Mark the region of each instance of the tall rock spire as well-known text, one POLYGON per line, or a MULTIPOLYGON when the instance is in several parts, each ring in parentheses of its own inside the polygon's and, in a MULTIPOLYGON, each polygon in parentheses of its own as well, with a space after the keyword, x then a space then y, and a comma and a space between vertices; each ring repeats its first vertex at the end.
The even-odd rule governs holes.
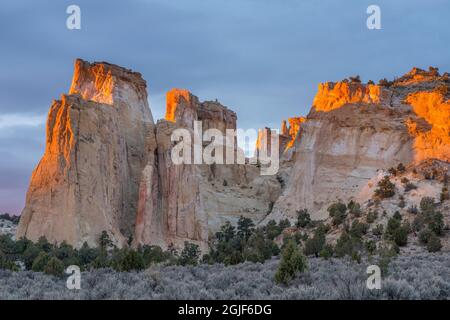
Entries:
POLYGON ((51 243, 65 241, 79 248, 85 241, 90 245, 96 245, 97 240, 102 231, 107 231, 112 239, 120 246, 133 234, 134 223, 138 198, 138 185, 143 165, 148 162, 147 155, 155 148, 154 126, 147 100, 146 84, 141 75, 115 65, 104 63, 90 63, 77 59, 72 83, 69 95, 63 95, 61 99, 53 102, 48 115, 46 149, 44 155, 32 175, 25 206, 16 236, 35 240, 45 235, 51 243))

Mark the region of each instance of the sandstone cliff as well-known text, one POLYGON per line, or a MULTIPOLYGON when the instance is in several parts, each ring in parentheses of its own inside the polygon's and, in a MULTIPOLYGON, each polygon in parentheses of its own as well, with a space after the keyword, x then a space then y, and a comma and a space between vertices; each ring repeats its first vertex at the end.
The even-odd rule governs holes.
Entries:
MULTIPOLYGON (((46 149, 43 157, 33 173, 17 235, 35 240, 44 235, 51 242, 67 242, 78 247, 85 243, 95 246, 102 231, 106 231, 119 247, 133 239, 134 246, 147 244, 182 248, 184 241, 197 243, 205 252, 210 238, 225 221, 236 222, 241 215, 263 224, 271 219, 295 218, 297 210, 307 208, 315 219, 326 218, 328 205, 335 200, 369 202, 372 195, 374 183, 379 180, 385 169, 400 164, 415 166, 432 159, 450 163, 450 120, 449 81, 447 73, 441 76, 435 68, 425 71, 416 68, 393 82, 383 81, 379 85, 348 81, 320 84, 308 117, 294 117, 282 122, 279 139, 280 169, 277 175, 261 176, 259 167, 246 161, 240 164, 205 164, 201 155, 199 164, 174 164, 170 156, 175 143, 171 138, 175 129, 184 129, 194 141, 194 121, 201 121, 202 130, 213 129, 223 134, 229 129, 236 129, 237 114, 217 101, 201 101, 186 89, 173 89, 167 93, 166 117, 154 124, 147 100, 146 83, 138 73, 107 63, 88 63, 77 59, 70 92, 52 104, 48 115, 46 149)), ((256 153, 266 149, 271 150, 271 129, 260 130, 256 153)), ((222 139, 220 145, 224 154, 231 154, 234 163, 243 152, 233 144, 230 148, 222 139)), ((206 150, 209 143, 200 141, 200 147, 206 150)), ((428 194, 435 194, 438 186, 434 186, 428 194)))
MULTIPOLYGON (((200 121, 204 131, 213 128, 225 134, 227 129, 236 129, 236 114, 221 104, 213 101, 200 102, 198 98, 185 89, 173 89, 167 93, 167 105, 165 119, 159 120, 156 126, 157 156, 156 167, 152 161, 145 167, 141 182, 138 213, 136 223, 136 235, 135 244, 156 244, 164 248, 171 244, 180 249, 185 241, 197 243, 204 251, 208 247, 207 243, 210 234, 218 230, 225 221, 236 222, 240 215, 249 217, 259 222, 270 209, 270 204, 279 196, 280 186, 274 177, 259 177, 259 169, 254 165, 238 164, 187 164, 175 165, 171 159, 171 151, 174 144, 171 140, 171 135, 175 129, 183 128, 189 130, 193 142, 194 121, 200 121)), ((232 153, 236 159, 237 150, 233 147, 232 153)))
MULTIPOLYGON (((200 102, 198 98, 185 89, 174 89, 168 92, 166 118, 154 125, 147 100, 146 83, 138 73, 107 63, 93 63, 77 60, 69 94, 54 102, 50 109, 47 122, 47 141, 45 153, 32 176, 17 235, 35 240, 44 235, 51 243, 64 241, 77 247, 86 242, 91 246, 95 246, 102 231, 106 231, 117 246, 121 246, 133 239, 134 245, 152 244, 166 248, 171 245, 181 249, 185 241, 196 242, 206 251, 209 237, 227 220, 236 221, 242 214, 258 222, 267 214, 280 192, 279 182, 273 177, 260 177, 257 166, 245 164, 187 164, 175 165, 171 159, 171 154, 174 143, 170 138, 175 129, 184 128, 193 136, 194 121, 201 121, 202 130, 215 129, 224 134, 227 129, 236 129, 237 114, 216 101, 200 102)), ((240 151, 233 143, 231 149, 222 141, 224 156, 229 152, 235 162, 240 151)), ((208 144, 200 142, 202 148, 208 144)), ((230 139, 237 142, 235 135, 230 139)))
POLYGON ((95 63, 91 64, 77 59, 72 83, 69 95, 63 95, 61 99, 53 102, 48 115, 46 148, 44 155, 32 175, 25 206, 16 236, 35 240, 44 235, 51 242, 65 241, 76 246, 81 246, 85 241, 90 245, 96 245, 98 236, 103 230, 107 231, 116 244, 120 246, 133 234, 134 219, 137 206, 139 181, 142 169, 155 146, 154 126, 147 100, 146 83, 139 74, 123 68, 105 63, 95 63))
POLYGON ((384 85, 353 83, 348 81, 320 84, 310 113, 301 125, 292 166, 289 173, 290 177, 282 196, 276 201, 273 211, 266 219, 287 217, 294 218, 297 210, 308 208, 315 218, 325 218, 327 214, 326 209, 330 203, 339 199, 345 201, 354 199, 371 178, 377 175, 377 170, 397 165, 401 163, 406 165, 432 158, 450 162, 450 119, 449 115, 450 107, 447 93, 449 85, 448 76, 440 76, 434 68, 427 72, 416 68, 395 82, 384 85))
POLYGON ((176 165, 171 160, 171 150, 174 144, 171 140, 171 133, 178 128, 193 129, 193 121, 198 119, 197 111, 198 99, 186 90, 175 89, 167 94, 167 103, 166 120, 158 121, 156 129, 156 139, 157 143, 156 162, 152 160, 146 165, 141 181, 139 197, 139 209, 137 213, 135 244, 155 244, 164 248, 171 244, 180 247, 185 239, 193 242, 197 242, 204 247, 207 238, 207 221, 200 201, 199 188, 199 170, 198 166, 187 164, 176 165))

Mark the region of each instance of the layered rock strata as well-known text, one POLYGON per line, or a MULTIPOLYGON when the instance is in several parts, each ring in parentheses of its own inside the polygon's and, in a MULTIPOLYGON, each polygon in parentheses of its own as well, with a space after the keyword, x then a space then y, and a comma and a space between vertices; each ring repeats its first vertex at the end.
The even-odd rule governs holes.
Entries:
POLYGON ((377 174, 377 170, 403 164, 415 164, 427 159, 437 159, 450 162, 450 126, 448 90, 449 86, 448 76, 440 76, 434 68, 427 72, 416 68, 396 81, 383 85, 352 83, 348 81, 320 84, 312 108, 305 121, 301 124, 293 160, 294 163, 289 172, 289 181, 281 197, 276 201, 273 211, 266 219, 289 217, 295 219, 296 211, 306 208, 318 219, 327 217, 327 208, 331 202, 339 200, 346 201, 354 199, 367 182, 377 174))

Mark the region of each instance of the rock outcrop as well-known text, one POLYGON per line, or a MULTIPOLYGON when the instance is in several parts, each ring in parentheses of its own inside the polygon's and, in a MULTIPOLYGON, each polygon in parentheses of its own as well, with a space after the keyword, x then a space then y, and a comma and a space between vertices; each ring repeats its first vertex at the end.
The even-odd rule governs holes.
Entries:
MULTIPOLYGON (((272 139, 272 132, 277 132, 268 127, 264 127, 266 128, 259 129, 258 132, 255 149, 255 155, 254 153, 255 158, 258 158, 266 156, 270 156, 273 151, 271 143, 272 139)), ((280 142, 278 150, 275 150, 279 153, 281 153, 283 149, 282 149, 287 143, 288 138, 284 135, 277 133, 280 142)))
POLYGON ((344 82, 320 84, 310 113, 301 125, 292 166, 289 173, 290 177, 282 196, 276 201, 273 211, 266 219, 295 218, 297 210, 307 208, 315 219, 327 217, 327 208, 331 202, 338 200, 347 201, 355 197, 379 169, 396 166, 400 163, 407 165, 432 158, 450 162, 449 142, 450 122, 447 90, 449 86, 448 77, 441 76, 433 69, 428 72, 414 68, 410 73, 388 85, 379 85, 344 82))
POLYGON ((295 142, 298 141, 297 136, 300 130, 300 127, 302 123, 307 119, 303 117, 291 117, 289 118, 288 119, 289 125, 288 130, 288 134, 290 138, 289 141, 284 149, 283 149, 285 153, 291 148, 293 147, 295 142))
MULTIPOLYGON (((200 102, 198 98, 185 89, 173 89, 167 95, 166 118, 158 121, 156 127, 157 154, 156 167, 153 160, 145 167, 141 182, 138 213, 136 223, 136 233, 135 244, 156 244, 164 248, 170 245, 180 248, 185 240, 197 244, 206 251, 209 234, 216 232, 225 221, 236 221, 242 215, 260 221, 269 210, 271 205, 280 194, 280 186, 274 177, 265 178, 259 176, 259 170, 255 165, 237 164, 174 164, 171 160, 171 151, 174 144, 171 140, 171 136, 175 129, 187 129, 194 141, 194 121, 199 121, 203 130, 216 129, 225 134, 227 129, 236 129, 236 114, 216 101, 200 102)), ((234 145, 232 152, 235 158, 238 151, 234 145)), ((209 143, 201 143, 204 148, 209 143)))
POLYGON ((186 90, 174 89, 167 94, 167 100, 166 119, 158 121, 156 128, 156 138, 157 144, 156 161, 150 161, 145 167, 141 182, 139 197, 139 209, 137 213, 135 244, 155 244, 164 248, 171 244, 179 248, 184 241, 196 242, 204 248, 208 238, 207 221, 200 199, 199 188, 200 170, 198 166, 191 164, 174 164, 171 159, 171 151, 174 144, 171 140, 171 136, 175 129, 182 128, 189 130, 193 134, 193 122, 198 119, 198 98, 186 90))
POLYGON ((374 185, 384 169, 400 164, 416 166, 425 161, 450 162, 450 107, 448 74, 440 75, 436 68, 425 71, 416 68, 394 82, 384 81, 379 84, 363 84, 356 80, 321 84, 308 117, 295 117, 281 123, 278 150, 272 150, 272 131, 268 128, 259 131, 256 154, 278 152, 280 156, 280 171, 273 175, 261 175, 260 163, 250 164, 236 144, 236 138, 233 134, 226 140, 221 138, 237 128, 237 114, 217 101, 201 101, 186 89, 173 89, 167 93, 166 117, 154 124, 148 104, 146 85, 140 74, 108 63, 88 63, 77 59, 70 92, 53 103, 48 114, 46 147, 44 155, 32 175, 25 205, 16 236, 37 240, 43 235, 51 242, 66 242, 79 248, 85 242, 94 247, 102 231, 106 231, 117 246, 132 242, 135 246, 149 244, 166 248, 172 245, 179 249, 187 241, 197 243, 203 251, 207 251, 209 238, 226 221, 236 222, 242 215, 262 224, 272 219, 296 218, 296 210, 307 208, 314 219, 327 218, 327 207, 334 201, 368 201, 374 185), (173 132, 181 128, 195 145, 196 128, 201 130, 197 145, 182 152, 191 153, 190 162, 177 164, 172 160, 172 151, 178 141, 173 141, 173 132), (219 159, 221 154, 209 146, 215 143, 224 153, 224 164, 208 163, 206 153, 219 159), (216 136, 205 142, 204 132, 209 129, 215 129, 216 136), (201 153, 195 157, 194 149, 198 147, 201 153))
POLYGON ((235 165, 240 151, 236 145, 236 136, 231 136, 231 147, 223 141, 224 155, 232 154, 232 164, 204 164, 201 154, 199 164, 175 164, 170 157, 175 143, 172 139, 173 130, 184 129, 194 136, 194 121, 201 123, 200 148, 207 147, 208 142, 201 142, 202 134, 210 128, 225 135, 228 129, 236 129, 237 114, 216 101, 201 101, 187 90, 175 89, 168 91, 166 117, 155 125, 147 101, 146 83, 138 73, 107 63, 93 63, 77 60, 70 92, 52 104, 48 115, 46 150, 39 164, 33 173, 18 231, 17 236, 37 240, 43 235, 52 243, 65 241, 77 247, 86 242, 91 246, 95 246, 102 231, 106 231, 117 246, 121 246, 133 239, 134 245, 152 244, 166 248, 171 245, 181 249, 185 240, 199 244, 206 251, 209 234, 215 232, 225 220, 235 221, 242 215, 253 218, 256 222, 262 219, 280 193, 279 182, 273 177, 259 177, 259 168, 244 163, 235 165))
MULTIPOLYGON (((303 117, 292 117, 287 120, 282 120, 281 127, 278 133, 279 149, 279 157, 282 161, 285 160, 290 160, 292 157, 292 148, 297 141, 297 144, 299 140, 297 137, 301 124, 307 119, 303 117), (288 121, 289 127, 287 124, 288 121)), ((254 156, 257 158, 262 151, 265 154, 269 154, 269 156, 272 151, 271 140, 273 130, 268 127, 263 128, 259 129, 256 142, 254 156)))
POLYGON ((35 240, 44 235, 51 242, 60 242, 65 241, 79 247, 85 242, 92 246, 96 245, 99 234, 105 229, 117 245, 122 246, 133 233, 134 222, 138 199, 138 191, 141 171, 155 147, 154 126, 147 99, 146 84, 141 75, 117 66, 105 63, 95 63, 91 64, 77 59, 70 94, 62 96, 61 100, 54 101, 48 114, 46 147, 44 155, 32 175, 25 206, 16 236, 35 240))

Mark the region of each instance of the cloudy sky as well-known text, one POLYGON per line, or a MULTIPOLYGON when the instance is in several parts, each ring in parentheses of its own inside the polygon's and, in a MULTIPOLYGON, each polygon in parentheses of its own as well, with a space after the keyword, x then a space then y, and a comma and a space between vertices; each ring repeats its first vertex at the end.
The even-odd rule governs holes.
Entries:
POLYGON ((319 82, 341 79, 358 73, 363 80, 389 78, 403 74, 414 66, 426 68, 430 65, 439 67, 441 71, 450 71, 450 0, 319 0, 178 0, 82 1, 2 0, 0 8, 0 212, 21 213, 31 172, 44 152, 46 114, 52 100, 67 92, 70 84, 74 59, 78 57, 91 61, 108 61, 141 72, 148 83, 151 107, 155 119, 163 117, 165 105, 163 94, 172 87, 188 88, 203 100, 217 98, 238 113, 238 126, 242 128, 278 127, 282 118, 307 114, 319 82), (372 3, 381 7, 382 30, 368 30, 366 26, 366 9, 372 3), (66 9, 71 3, 81 7, 81 30, 67 30, 66 25, 66 9))

